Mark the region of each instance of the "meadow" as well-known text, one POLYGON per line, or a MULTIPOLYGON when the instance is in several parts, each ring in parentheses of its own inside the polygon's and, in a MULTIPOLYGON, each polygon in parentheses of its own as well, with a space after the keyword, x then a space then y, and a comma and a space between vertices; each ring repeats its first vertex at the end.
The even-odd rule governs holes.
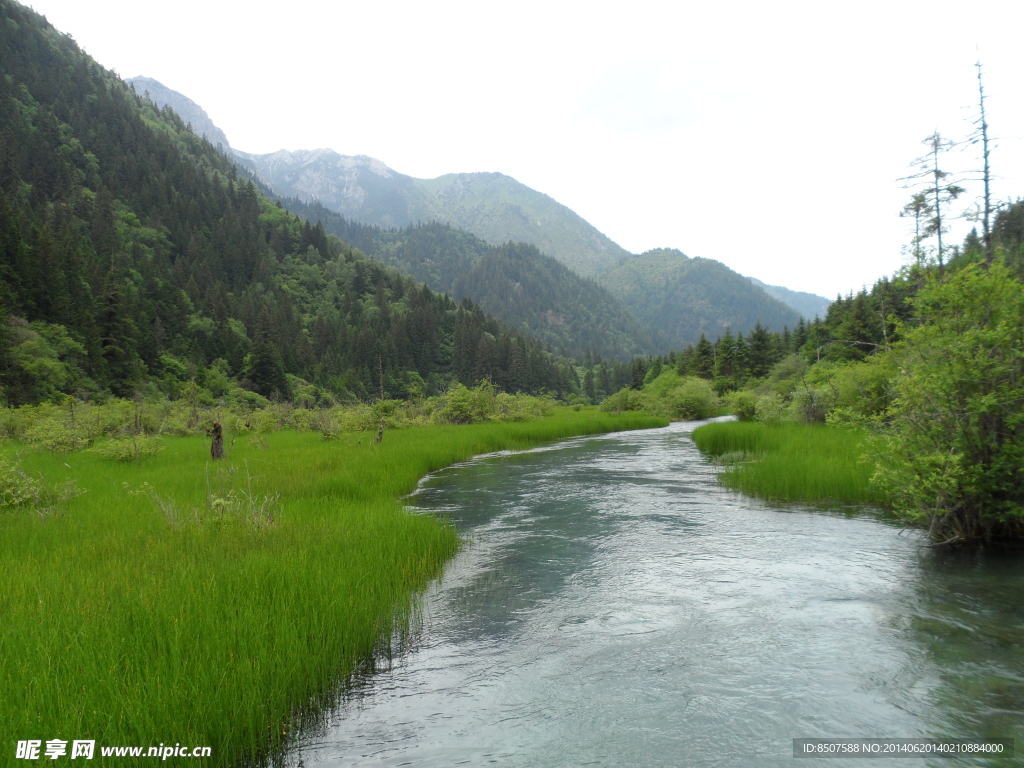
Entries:
POLYGON ((772 500, 818 503, 836 502, 862 504, 880 504, 884 499, 870 485, 873 467, 863 460, 865 434, 860 431, 814 424, 736 421, 708 424, 700 427, 691 435, 699 449, 727 466, 719 476, 724 485, 747 494, 772 500))
POLYGON ((6 493, 16 493, 20 481, 35 489, 36 503, 0 505, 0 617, 0 743, 5 751, 25 739, 95 739, 98 746, 175 744, 213 747, 206 765, 243 765, 275 751, 302 718, 332 703, 353 672, 388 651, 391 640, 405 628, 413 595, 435 577, 460 545, 454 527, 438 517, 410 514, 401 500, 427 473, 478 454, 534 446, 574 436, 665 425, 665 420, 637 413, 613 414, 557 407, 541 418, 505 423, 439 424, 386 430, 382 443, 373 442, 377 430, 336 434, 291 430, 245 433, 229 443, 229 458, 211 463, 208 436, 160 436, 158 453, 137 452, 132 462, 91 451, 54 452, 9 439, 0 453, 5 459, 6 493))

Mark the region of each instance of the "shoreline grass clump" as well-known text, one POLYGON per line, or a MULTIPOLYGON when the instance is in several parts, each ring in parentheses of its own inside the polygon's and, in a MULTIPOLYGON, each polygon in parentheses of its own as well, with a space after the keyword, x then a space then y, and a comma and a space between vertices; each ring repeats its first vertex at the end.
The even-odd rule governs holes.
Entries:
POLYGON ((727 467, 720 475, 722 484, 746 494, 777 501, 826 502, 881 504, 885 500, 870 484, 873 468, 862 460, 865 450, 865 435, 862 431, 812 424, 745 422, 736 421, 710 424, 699 427, 691 436, 699 449, 713 458, 727 457, 727 467))
MULTIPOLYGON (((525 448, 574 436, 665 425, 666 421, 641 414, 614 415, 559 407, 538 420, 390 429, 378 445, 368 433, 346 433, 326 442, 318 432, 290 430, 260 432, 263 448, 240 440, 227 460, 210 463, 207 436, 162 437, 163 450, 141 462, 113 461, 91 451, 22 450, 17 478, 35 478, 50 488, 71 480, 84 492, 66 501, 64 515, 41 518, 21 504, 0 510, 0 616, 0 741, 5 749, 24 739, 96 739, 96 764, 104 764, 98 746, 173 744, 211 746, 206 765, 241 765, 279 749, 296 721, 333 702, 347 678, 407 626, 412 595, 434 578, 460 545, 455 528, 434 516, 410 514, 401 501, 425 474, 482 453, 525 448), (251 514, 245 500, 274 506, 267 514, 251 514), (167 504, 179 512, 170 520, 167 504)), ((0 450, 12 455, 20 444, 12 440, 0 450)))

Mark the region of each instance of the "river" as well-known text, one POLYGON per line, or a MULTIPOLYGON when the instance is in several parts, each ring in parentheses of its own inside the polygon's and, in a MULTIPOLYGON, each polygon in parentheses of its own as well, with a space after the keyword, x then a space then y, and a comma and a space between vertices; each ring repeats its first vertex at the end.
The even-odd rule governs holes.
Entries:
MULTIPOLYGON (((337 708, 292 744, 283 761, 290 766, 586 766, 708 766, 851 765, 848 760, 794 760, 793 738, 987 736, 1015 738, 1024 751, 1024 557, 1014 553, 935 551, 920 535, 872 515, 774 505, 728 492, 689 438, 695 423, 677 423, 664 429, 583 438, 529 452, 482 458, 438 472, 423 483, 412 501, 421 511, 449 516, 468 543, 421 600, 412 646, 386 668, 360 680, 337 708)), ((938 759, 859 759, 852 766, 976 764, 938 759)))

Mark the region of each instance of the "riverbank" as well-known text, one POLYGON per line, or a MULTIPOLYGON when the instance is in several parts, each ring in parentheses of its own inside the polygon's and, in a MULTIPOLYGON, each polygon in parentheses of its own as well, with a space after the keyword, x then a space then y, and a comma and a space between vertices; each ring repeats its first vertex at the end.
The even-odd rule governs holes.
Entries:
POLYGON ((212 747, 210 765, 230 765, 280 746, 295 717, 329 703, 357 663, 382 650, 403 619, 411 594, 424 587, 459 546, 454 528, 433 516, 410 515, 400 501, 426 473, 481 453, 526 448, 574 436, 665 425, 664 420, 633 413, 619 415, 559 408, 544 418, 526 422, 428 426, 386 431, 381 445, 368 433, 345 434, 326 442, 320 434, 284 431, 239 438, 226 462, 209 463, 208 438, 163 438, 164 451, 135 463, 116 462, 97 453, 23 452, 20 470, 56 490, 72 480, 78 495, 64 494, 44 516, 23 506, 0 512, 0 569, 6 577, 0 598, 0 691, 4 750, 25 739, 95 739, 98 746, 175 744, 212 747))
POLYGON ((864 432, 817 425, 790 423, 737 422, 708 423, 693 432, 693 440, 701 451, 728 466, 719 476, 722 484, 746 494, 772 500, 816 503, 833 502, 864 504, 884 504, 884 499, 870 484, 872 466, 864 461, 864 432))

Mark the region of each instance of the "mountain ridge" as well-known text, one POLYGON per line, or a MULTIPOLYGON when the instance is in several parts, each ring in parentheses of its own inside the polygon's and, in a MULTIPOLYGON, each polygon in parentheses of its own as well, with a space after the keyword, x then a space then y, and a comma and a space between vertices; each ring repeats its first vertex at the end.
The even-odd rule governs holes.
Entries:
MULTIPOLYGON (((336 213, 351 223, 355 221, 389 230, 435 221, 462 229, 493 247, 510 242, 527 242, 583 277, 595 279, 619 298, 636 293, 630 286, 614 286, 615 276, 629 275, 622 265, 638 257, 622 248, 566 206, 504 174, 493 172, 453 173, 426 180, 408 176, 367 155, 343 155, 328 147, 309 150, 280 150, 262 155, 231 149, 239 164, 276 196, 336 213)), ((826 311, 830 300, 744 277, 716 261, 720 268, 700 267, 690 271, 691 276, 716 282, 732 291, 710 301, 708 285, 677 293, 699 303, 711 316, 705 324, 697 323, 690 308, 680 304, 673 320, 671 303, 662 307, 659 330, 686 344, 693 340, 691 330, 699 326, 712 333, 729 325, 736 332, 752 327, 743 314, 716 313, 716 307, 742 300, 765 311, 764 325, 795 324, 800 315, 809 319, 826 311), (775 301, 782 302, 790 311, 780 311, 775 301), (740 279, 725 279, 723 269, 740 279)), ((630 308, 633 315, 651 311, 649 303, 638 297, 630 308)), ((452 286, 428 281, 437 290, 450 290, 452 286)), ((195 103, 180 95, 186 106, 195 103)), ((676 249, 667 249, 688 258, 676 249)), ((656 249, 644 255, 667 250, 656 249)))
POLYGON ((143 76, 124 79, 135 91, 138 95, 148 98, 159 107, 170 106, 186 124, 191 125, 194 133, 199 136, 204 137, 214 146, 221 145, 224 150, 231 149, 226 135, 212 120, 202 107, 184 95, 164 85, 155 79, 143 76))
POLYGON ((259 155, 234 151, 247 167, 259 174, 282 196, 318 202, 348 218, 387 228, 399 228, 420 222, 437 221, 462 228, 490 243, 521 241, 531 243, 584 276, 593 277, 632 255, 563 204, 507 175, 496 172, 449 173, 432 179, 419 179, 394 170, 379 160, 364 155, 348 156, 327 149, 291 151, 285 150, 259 155))
POLYGON ((729 329, 733 333, 747 333, 759 322, 770 330, 781 331, 785 327, 795 328, 801 318, 797 311, 769 295, 746 278, 718 261, 699 257, 690 258, 677 249, 662 248, 649 251, 623 262, 600 277, 600 282, 629 309, 643 321, 684 344, 696 343, 702 334, 713 340, 729 329))

